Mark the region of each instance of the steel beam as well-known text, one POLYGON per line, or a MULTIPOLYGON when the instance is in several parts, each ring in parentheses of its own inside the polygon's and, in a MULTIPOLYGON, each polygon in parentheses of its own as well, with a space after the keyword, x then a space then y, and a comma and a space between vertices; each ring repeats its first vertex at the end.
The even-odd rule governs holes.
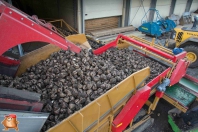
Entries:
POLYGON ((125 26, 126 12, 126 1, 128 0, 123 0, 122 16, 121 25, 123 28, 125 26))
POLYGON ((125 21, 124 26, 128 26, 129 24, 129 20, 131 7, 131 0, 126 0, 126 4, 125 15, 125 21))
POLYGON ((129 22, 130 13, 131 5, 131 0, 123 0, 123 7, 122 20, 122 25, 121 23, 122 27, 128 26, 129 22))
POLYGON ((78 32, 81 33, 82 33, 82 15, 81 4, 81 0, 76 1, 78 2, 77 5, 77 17, 78 15, 77 19, 78 27, 78 32))
POLYGON ((176 2, 176 0, 172 0, 171 3, 170 11, 169 12, 169 16, 174 13, 175 6, 176 2))
MULTIPOLYGON (((149 21, 153 21, 154 17, 155 11, 152 11, 152 9, 149 13, 149 21)), ((151 0, 151 3, 150 8, 156 8, 156 6, 157 0, 151 0)))
POLYGON ((81 0, 81 11, 82 21, 81 19, 82 23, 82 33, 85 33, 85 21, 84 14, 85 16, 84 11, 84 6, 85 8, 84 4, 84 0, 81 0))
POLYGON ((185 7, 185 12, 189 12, 191 7, 192 3, 193 0, 187 0, 186 9, 185 7))

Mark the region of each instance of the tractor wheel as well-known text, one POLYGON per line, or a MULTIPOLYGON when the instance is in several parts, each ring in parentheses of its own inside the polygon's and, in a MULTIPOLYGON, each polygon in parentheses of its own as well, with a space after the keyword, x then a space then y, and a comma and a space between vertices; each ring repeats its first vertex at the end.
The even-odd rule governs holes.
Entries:
POLYGON ((198 46, 194 45, 188 45, 190 46, 186 46, 185 45, 184 50, 187 51, 187 56, 188 60, 190 60, 192 62, 189 67, 193 68, 198 66, 198 46))

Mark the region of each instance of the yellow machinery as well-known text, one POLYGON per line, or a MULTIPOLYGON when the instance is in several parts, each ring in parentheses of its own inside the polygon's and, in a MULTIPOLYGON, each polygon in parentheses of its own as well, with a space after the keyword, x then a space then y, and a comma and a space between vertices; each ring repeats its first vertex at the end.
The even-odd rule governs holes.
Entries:
POLYGON ((198 16, 196 17, 195 15, 195 20, 193 24, 193 27, 191 28, 184 27, 182 28, 175 28, 176 33, 175 36, 175 41, 176 41, 175 45, 172 46, 177 47, 184 48, 185 51, 187 51, 187 56, 188 60, 190 60, 192 62, 190 66, 191 67, 197 67, 198 65, 198 28, 197 30, 196 25, 198 17, 198 16))

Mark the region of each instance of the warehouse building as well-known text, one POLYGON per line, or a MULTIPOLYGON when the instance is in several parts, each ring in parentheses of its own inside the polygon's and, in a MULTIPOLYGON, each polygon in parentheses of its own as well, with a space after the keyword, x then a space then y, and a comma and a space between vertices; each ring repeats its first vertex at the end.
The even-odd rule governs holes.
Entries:
MULTIPOLYGON (((119 27, 123 27, 132 25, 136 27, 140 26, 142 19, 149 8, 155 8, 159 11, 160 15, 164 18, 173 14, 178 15, 180 18, 184 12, 193 12, 197 10, 198 4, 198 0, 49 0, 27 0, 29 1, 23 0, 13 0, 12 2, 16 7, 31 15, 37 14, 39 18, 47 19, 51 18, 56 19, 63 19, 80 33, 87 33, 91 31, 116 28, 119 27)), ((151 12, 146 16, 150 21, 155 19, 155 15, 154 12, 151 12)))

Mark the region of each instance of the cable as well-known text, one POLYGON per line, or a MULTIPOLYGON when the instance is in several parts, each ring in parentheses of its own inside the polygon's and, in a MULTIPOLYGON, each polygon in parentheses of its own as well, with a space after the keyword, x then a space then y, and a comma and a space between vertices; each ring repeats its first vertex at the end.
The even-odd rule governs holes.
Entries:
POLYGON ((133 18, 130 23, 130 25, 131 25, 138 12, 141 6, 142 5, 140 5, 133 18))
MULTIPOLYGON (((145 13, 146 13, 145 9, 143 5, 144 0, 141 0, 140 6, 139 7, 131 21, 130 24, 131 25, 137 14, 141 6, 142 7, 143 7, 145 13)), ((147 15, 146 18, 147 20, 147 15)))
MULTIPOLYGON (((141 5, 143 8, 145 13, 146 15, 146 13, 143 3, 144 0, 141 0, 141 5)), ((146 18, 148 22, 147 14, 146 17, 146 18)))

